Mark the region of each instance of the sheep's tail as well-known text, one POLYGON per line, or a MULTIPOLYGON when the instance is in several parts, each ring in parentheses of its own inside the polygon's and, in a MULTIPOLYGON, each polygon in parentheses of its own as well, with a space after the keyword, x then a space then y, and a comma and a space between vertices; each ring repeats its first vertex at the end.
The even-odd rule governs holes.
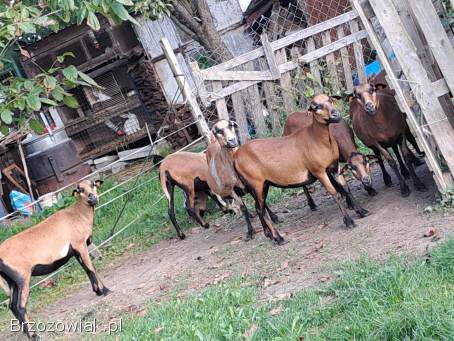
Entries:
POLYGON ((167 185, 167 170, 163 169, 165 168, 160 168, 159 171, 159 177, 162 189, 169 203, 171 199, 169 189, 167 185))

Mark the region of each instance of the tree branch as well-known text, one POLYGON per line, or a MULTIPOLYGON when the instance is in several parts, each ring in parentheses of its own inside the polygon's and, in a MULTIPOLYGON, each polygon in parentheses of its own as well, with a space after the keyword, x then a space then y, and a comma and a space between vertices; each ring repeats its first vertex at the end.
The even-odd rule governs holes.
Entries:
POLYGON ((172 0, 173 11, 173 15, 176 20, 177 21, 182 25, 186 27, 195 34, 200 36, 203 35, 203 31, 199 24, 193 17, 189 11, 177 0, 172 0))

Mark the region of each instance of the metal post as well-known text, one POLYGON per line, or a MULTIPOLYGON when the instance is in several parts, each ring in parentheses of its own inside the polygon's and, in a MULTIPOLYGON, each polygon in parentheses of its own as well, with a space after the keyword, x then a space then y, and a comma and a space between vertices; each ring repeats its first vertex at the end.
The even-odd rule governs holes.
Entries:
POLYGON ((190 88, 188 83, 185 79, 185 76, 181 69, 176 56, 167 38, 162 38, 160 41, 161 46, 165 55, 169 65, 173 73, 179 88, 182 93, 184 98, 189 104, 191 109, 192 115, 197 122, 197 126, 200 134, 206 137, 209 141, 210 130, 203 114, 197 101, 190 88))

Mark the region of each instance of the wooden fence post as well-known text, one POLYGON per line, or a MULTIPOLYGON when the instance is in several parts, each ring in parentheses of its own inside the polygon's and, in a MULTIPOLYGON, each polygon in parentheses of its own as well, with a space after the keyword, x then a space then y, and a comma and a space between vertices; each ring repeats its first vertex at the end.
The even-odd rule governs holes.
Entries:
POLYGON ((165 55, 169 65, 173 73, 177 83, 185 99, 189 103, 191 110, 193 118, 197 121, 197 126, 200 134, 206 137, 209 141, 210 130, 203 114, 198 103, 189 86, 188 82, 185 81, 185 76, 180 67, 176 56, 167 38, 163 37, 160 41, 160 44, 165 55))

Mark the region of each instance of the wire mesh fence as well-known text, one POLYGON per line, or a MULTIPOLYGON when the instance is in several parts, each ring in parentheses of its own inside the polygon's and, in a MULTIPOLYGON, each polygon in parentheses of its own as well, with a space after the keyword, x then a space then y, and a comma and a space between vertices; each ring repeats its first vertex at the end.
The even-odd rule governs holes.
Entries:
POLYGON ((308 99, 319 93, 340 94, 365 80, 367 76, 379 72, 380 67, 376 59, 376 54, 368 43, 360 21, 354 13, 348 0, 329 0, 311 1, 280 1, 258 2, 256 6, 250 6, 245 15, 244 25, 223 35, 223 40, 230 53, 226 53, 224 47, 214 51, 207 51, 199 46, 192 46, 186 54, 189 63, 196 63, 200 77, 197 83, 198 93, 202 101, 208 104, 206 109, 216 107, 217 116, 227 115, 240 124, 240 137, 243 141, 251 137, 276 136, 281 134, 283 123, 290 112, 306 110, 308 99), (262 75, 270 70, 269 62, 263 52, 258 52, 263 45, 264 34, 271 45, 277 65, 283 69, 277 78, 271 79, 267 75, 260 79, 257 72, 262 71, 262 75), (231 71, 243 72, 235 75, 226 74, 231 71), (231 44, 240 40, 241 44, 231 44))

